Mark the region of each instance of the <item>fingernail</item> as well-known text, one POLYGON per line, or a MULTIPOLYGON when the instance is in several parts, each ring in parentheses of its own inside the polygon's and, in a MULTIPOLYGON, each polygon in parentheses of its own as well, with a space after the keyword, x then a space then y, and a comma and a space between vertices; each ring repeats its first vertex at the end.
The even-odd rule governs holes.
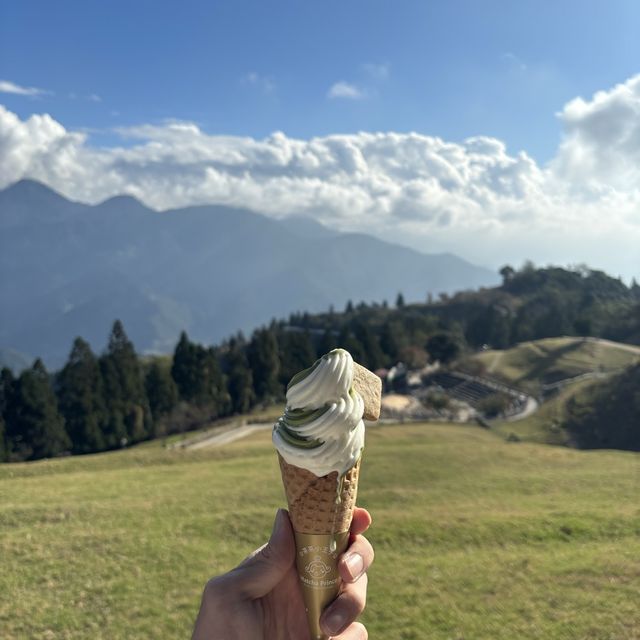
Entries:
POLYGON ((361 576, 364 570, 364 564, 363 557, 358 553, 353 552, 345 556, 345 563, 352 580, 356 581, 355 580, 361 576))
POLYGON ((332 635, 338 634, 342 629, 346 622, 346 619, 343 614, 338 611, 334 611, 326 615, 323 619, 323 626, 328 633, 332 635))

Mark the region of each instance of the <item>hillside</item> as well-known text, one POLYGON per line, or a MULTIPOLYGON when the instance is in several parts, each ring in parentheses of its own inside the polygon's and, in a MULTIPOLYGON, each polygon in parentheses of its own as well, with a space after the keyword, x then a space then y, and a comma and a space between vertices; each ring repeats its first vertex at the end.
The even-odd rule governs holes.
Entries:
POLYGON ((272 319, 297 311, 320 312, 332 306, 343 307, 348 299, 381 300, 395 298, 400 285, 409 300, 423 300, 428 292, 435 294, 494 284, 498 275, 449 254, 428 255, 363 234, 338 234, 316 222, 295 216, 279 221, 247 210, 221 206, 196 206, 160 212, 148 208, 131 196, 113 197, 95 206, 69 201, 40 183, 24 180, 0 192, 0 269, 12 276, 0 280, 0 299, 6 312, 0 317, 0 345, 44 360, 50 366, 61 366, 73 340, 79 334, 100 349, 111 321, 121 318, 140 351, 169 352, 182 329, 201 342, 214 343, 240 330, 247 332, 272 319))
MULTIPOLYGON (((640 440, 640 432, 628 440, 613 435, 616 430, 614 408, 610 405, 597 412, 591 403, 595 395, 608 398, 619 384, 616 373, 626 379, 630 367, 640 361, 640 347, 603 340, 562 337, 522 343, 508 350, 488 350, 475 354, 460 363, 460 367, 481 370, 484 374, 534 395, 542 401, 537 411, 526 419, 515 422, 497 421, 492 423, 493 430, 506 437, 535 442, 583 447, 586 440, 575 437, 573 433, 581 428, 576 424, 569 430, 570 406, 576 407, 579 397, 583 415, 591 412, 594 418, 611 437, 605 442, 604 434, 601 440, 602 447, 636 449, 640 440)), ((640 409, 636 417, 640 425, 640 409)), ((632 406, 630 402, 625 402, 625 406, 632 406)))
MULTIPOLYGON (((619 452, 582 452, 569 449, 506 443, 478 428, 429 425, 369 429, 359 500, 374 516, 369 535, 377 554, 370 576, 369 603, 364 618, 372 638, 507 640, 630 640, 640 637, 640 616, 636 605, 640 550, 634 454, 619 452)), ((4 561, 0 579, 0 612, 3 640, 38 637, 109 640, 188 638, 204 581, 213 573, 228 570, 267 538, 276 507, 284 503, 277 463, 266 432, 223 448, 194 452, 166 451, 153 444, 118 453, 0 466, 0 554, 4 561)))
POLYGON ((566 405, 566 415, 562 425, 569 435, 571 443, 581 448, 615 448, 640 451, 640 364, 637 364, 599 384, 593 384, 573 395, 566 405))
POLYGON ((485 350, 471 356, 466 362, 479 363, 486 374, 538 395, 542 393, 545 386, 550 386, 565 380, 580 376, 605 374, 618 371, 640 360, 640 347, 591 338, 559 337, 521 343, 507 350, 485 350))

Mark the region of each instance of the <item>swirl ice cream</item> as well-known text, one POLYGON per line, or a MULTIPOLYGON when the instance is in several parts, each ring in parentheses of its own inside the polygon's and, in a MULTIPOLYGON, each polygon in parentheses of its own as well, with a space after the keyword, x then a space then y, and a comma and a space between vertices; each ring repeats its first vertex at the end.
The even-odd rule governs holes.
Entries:
POLYGON ((287 405, 284 415, 280 418, 273 431, 273 444, 286 462, 308 470, 318 476, 323 476, 335 471, 342 476, 357 463, 364 446, 363 398, 353 386, 354 372, 354 363, 350 354, 344 349, 335 349, 318 360, 308 369, 294 376, 287 388, 287 405))

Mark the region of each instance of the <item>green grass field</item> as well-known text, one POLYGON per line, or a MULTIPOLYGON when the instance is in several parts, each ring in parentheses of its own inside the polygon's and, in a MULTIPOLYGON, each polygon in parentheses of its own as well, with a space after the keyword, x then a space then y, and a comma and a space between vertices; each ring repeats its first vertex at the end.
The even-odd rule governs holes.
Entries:
MULTIPOLYGON (((361 479, 360 504, 370 510, 375 520, 369 535, 378 555, 370 574, 369 604, 363 619, 372 639, 495 640, 639 640, 640 628, 640 457, 624 452, 588 452, 524 443, 509 444, 479 428, 428 424, 370 428, 361 479)), ((203 584, 209 576, 229 569, 268 537, 276 508, 284 503, 277 462, 266 431, 222 448, 191 452, 148 446, 123 452, 0 467, 0 637, 4 639, 188 639, 203 584)))

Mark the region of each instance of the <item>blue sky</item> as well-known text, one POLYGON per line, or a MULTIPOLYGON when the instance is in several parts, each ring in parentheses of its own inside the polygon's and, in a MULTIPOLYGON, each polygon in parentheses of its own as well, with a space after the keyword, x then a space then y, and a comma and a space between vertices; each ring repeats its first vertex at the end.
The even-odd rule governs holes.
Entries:
POLYGON ((339 230, 366 232, 431 253, 448 251, 492 268, 531 259, 538 264, 585 264, 627 277, 640 276, 640 6, 639 0, 567 0, 407 1, 351 0, 130 2, 88 0, 59 2, 23 0, 0 7, 0 189, 23 177, 39 179, 72 199, 94 203, 120 193, 129 193, 157 210, 208 202, 245 207, 277 218, 303 213, 339 230))
POLYGON ((357 0, 353 1, 188 1, 180 3, 149 1, 74 1, 54 2, 25 0, 3 4, 0 15, 0 79, 49 91, 36 100, 9 94, 0 95, 3 104, 22 117, 45 110, 69 129, 95 129, 96 143, 111 141, 111 127, 161 121, 170 118, 197 122, 206 132, 263 137, 278 129, 292 138, 361 131, 414 131, 456 141, 472 135, 492 135, 504 141, 511 153, 524 149, 540 163, 549 160, 558 145, 560 128, 555 114, 569 100, 621 82, 638 71, 640 56, 640 3, 636 1, 454 1, 450 2, 357 0), (328 98, 328 91, 337 82, 346 82, 362 93, 362 98, 328 98))

